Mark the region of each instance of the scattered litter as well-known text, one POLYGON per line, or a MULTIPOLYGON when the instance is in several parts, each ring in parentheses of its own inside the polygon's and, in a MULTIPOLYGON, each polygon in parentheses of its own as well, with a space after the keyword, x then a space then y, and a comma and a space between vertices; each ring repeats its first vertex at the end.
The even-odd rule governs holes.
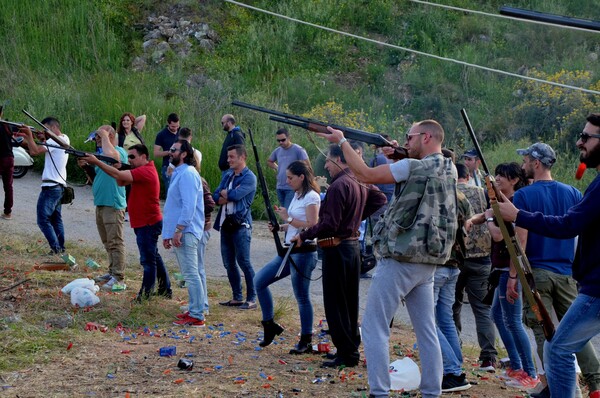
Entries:
POLYGON ((159 353, 161 357, 168 357, 176 355, 176 346, 165 346, 167 347, 162 347, 159 349, 159 353))

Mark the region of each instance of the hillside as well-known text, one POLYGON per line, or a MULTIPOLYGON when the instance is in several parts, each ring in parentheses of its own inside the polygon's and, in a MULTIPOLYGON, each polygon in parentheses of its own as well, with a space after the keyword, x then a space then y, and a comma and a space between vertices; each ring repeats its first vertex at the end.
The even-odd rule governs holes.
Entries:
MULTIPOLYGON (((207 159, 203 172, 214 186, 220 176, 214 162, 220 144, 218 120, 223 113, 235 113, 244 127, 252 127, 258 134, 259 149, 265 157, 273 146, 271 134, 277 127, 264 115, 230 107, 232 98, 333 122, 343 121, 363 130, 389 133, 399 138, 412 121, 432 117, 442 122, 447 132, 447 145, 460 152, 470 146, 458 109, 466 108, 493 162, 520 159, 502 148, 541 139, 554 145, 568 165, 574 163, 574 142, 584 115, 598 108, 598 96, 556 88, 376 44, 308 26, 218 0, 165 2, 124 0, 39 2, 10 0, 0 11, 1 73, 5 82, 0 89, 0 100, 10 100, 5 117, 21 121, 22 107, 41 117, 52 113, 60 118, 76 147, 84 149, 83 138, 98 125, 115 120, 125 111, 149 116, 144 135, 150 143, 170 112, 178 111, 184 123, 200 134, 199 146, 207 159)), ((277 13, 404 48, 509 72, 599 90, 599 33, 580 32, 441 8, 410 1, 381 0, 377 1, 263 0, 248 3, 277 13)), ((592 3, 573 0, 518 0, 507 5, 581 18, 600 20, 600 9, 592 3)), ((503 1, 445 1, 464 8, 496 14, 503 1)), ((298 131, 293 138, 316 157, 316 148, 298 131)))

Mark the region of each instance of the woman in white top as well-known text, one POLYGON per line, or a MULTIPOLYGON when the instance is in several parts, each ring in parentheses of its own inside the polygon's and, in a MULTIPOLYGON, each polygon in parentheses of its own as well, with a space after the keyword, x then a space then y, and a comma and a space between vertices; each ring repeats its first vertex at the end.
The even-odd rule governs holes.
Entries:
MULTIPOLYGON (((289 352, 293 354, 311 353, 312 349, 312 336, 313 310, 310 298, 310 285, 311 275, 316 265, 317 259, 316 251, 309 252, 293 253, 290 256, 293 261, 287 261, 280 276, 276 278, 276 274, 284 259, 278 255, 255 275, 254 282, 263 317, 264 339, 259 345, 263 347, 270 345, 275 336, 281 334, 284 329, 274 321, 273 299, 268 286, 278 280, 291 275, 294 294, 298 304, 301 323, 301 338, 296 347, 289 352)), ((288 209, 275 207, 275 211, 288 223, 281 225, 281 230, 286 232, 285 241, 288 245, 291 238, 299 233, 301 229, 309 228, 317 223, 320 204, 319 187, 316 182, 312 169, 308 161, 294 161, 287 167, 287 182, 296 193, 288 209)))

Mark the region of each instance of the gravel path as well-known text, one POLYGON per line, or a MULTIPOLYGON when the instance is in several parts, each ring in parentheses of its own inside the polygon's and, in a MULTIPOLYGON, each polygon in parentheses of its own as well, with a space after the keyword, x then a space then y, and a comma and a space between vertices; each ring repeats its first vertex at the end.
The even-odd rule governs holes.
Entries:
MULTIPOLYGON (((12 221, 0 220, 0 228, 13 232, 33 234, 43 241, 42 248, 47 251, 47 244, 36 223, 36 205, 42 177, 37 173, 29 172, 24 178, 14 180, 15 200, 12 221)), ((72 205, 63 206, 63 219, 68 242, 81 241, 88 245, 102 247, 95 224, 95 213, 93 202, 91 186, 75 187, 75 200, 72 205)), ((274 244, 265 222, 254 222, 254 227, 251 251, 252 263, 256 271, 272 259, 274 252, 274 244)), ((221 260, 218 231, 212 230, 212 235, 207 247, 206 264, 207 277, 211 279, 217 278, 226 280, 227 276, 221 260)), ((463 331, 461 337, 465 343, 477 345, 474 317, 467 304, 463 309, 463 331)), ((129 266, 139 266, 137 247, 133 230, 126 224, 125 235, 129 266)), ((293 296, 290 279, 287 278, 270 286, 274 296, 293 296)), ((311 292, 314 304, 322 308, 322 285, 320 280, 311 283, 311 292)), ((360 279, 360 311, 362 315, 366 301, 366 295, 370 285, 370 279, 360 279)), ((171 270, 175 272, 177 265, 174 253, 160 247, 161 254, 171 270)), ((400 307, 395 318, 405 324, 411 323, 405 307, 400 307)), ((597 351, 600 351, 600 339, 598 335, 593 341, 597 351)), ((320 263, 313 274, 313 278, 320 276, 320 263)), ((322 311, 316 311, 316 317, 324 316, 322 311)))

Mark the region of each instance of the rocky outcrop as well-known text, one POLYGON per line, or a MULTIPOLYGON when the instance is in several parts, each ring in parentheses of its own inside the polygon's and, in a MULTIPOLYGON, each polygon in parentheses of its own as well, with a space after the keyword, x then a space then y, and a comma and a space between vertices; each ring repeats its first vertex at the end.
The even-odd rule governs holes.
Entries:
POLYGON ((218 37, 215 31, 211 29, 207 23, 201 22, 194 22, 185 17, 179 17, 178 19, 164 15, 148 17, 148 22, 143 29, 144 33, 143 42, 143 54, 133 59, 131 67, 135 70, 143 70, 152 65, 160 64, 166 61, 170 55, 182 58, 188 57, 195 52, 212 51, 218 41, 218 37))

